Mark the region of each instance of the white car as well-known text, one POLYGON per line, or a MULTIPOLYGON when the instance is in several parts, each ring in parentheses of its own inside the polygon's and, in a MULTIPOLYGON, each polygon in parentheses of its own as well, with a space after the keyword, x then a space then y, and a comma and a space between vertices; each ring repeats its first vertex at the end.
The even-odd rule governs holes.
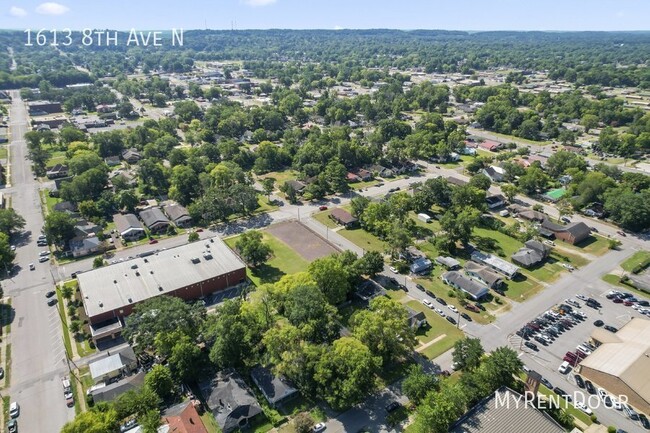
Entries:
POLYGON ((30 263, 29 265, 29 269, 31 270, 35 270, 35 267, 34 263, 30 263))
POLYGON ((398 270, 394 267, 392 266, 390 267, 389 268, 392 273, 398 274, 398 270))
POLYGON ((10 249, 12 250, 10 251, 16 251, 16 247, 15 245, 11 245, 10 249))
POLYGON ((576 298, 580 299, 584 301, 587 301, 588 298, 585 295, 579 294, 575 296, 577 297, 576 298))
POLYGON ((580 316, 581 317, 586 319, 587 318, 587 314, 582 311, 576 311, 576 314, 580 316))
POLYGON ((49 257, 47 256, 42 256, 39 258, 39 262, 41 263, 45 262, 49 260, 49 257))
POLYGON ((561 266, 570 271, 573 271, 575 269, 571 264, 563 263, 562 262, 561 266))
POLYGON ((453 305, 450 304, 446 307, 448 307, 448 309, 455 313, 459 313, 458 312, 457 308, 453 305))
POLYGON ((13 419, 18 417, 20 413, 20 408, 17 402, 13 402, 10 404, 9 413, 11 418, 13 419))
POLYGON ((583 402, 577 401, 574 404, 574 406, 588 415, 591 415, 592 413, 591 409, 588 408, 583 402))
POLYGON ((327 426, 323 423, 319 423, 315 425, 314 425, 312 429, 312 432, 315 433, 319 433, 324 431, 326 427, 327 426))
POLYGON ((440 315, 443 317, 445 317, 445 313, 439 308, 436 308, 435 311, 440 315))
POLYGON ((426 299, 425 298, 422 302, 423 304, 429 308, 433 309, 434 307, 432 302, 426 299))
POLYGON ((50 255, 50 251, 48 251, 44 250, 39 253, 39 257, 48 256, 50 255))
POLYGON ((566 361, 565 361, 558 367, 558 371, 562 374, 567 374, 570 369, 570 364, 566 361))
POLYGON ((549 240, 545 240, 543 243, 550 246, 555 246, 555 243, 553 241, 549 240))

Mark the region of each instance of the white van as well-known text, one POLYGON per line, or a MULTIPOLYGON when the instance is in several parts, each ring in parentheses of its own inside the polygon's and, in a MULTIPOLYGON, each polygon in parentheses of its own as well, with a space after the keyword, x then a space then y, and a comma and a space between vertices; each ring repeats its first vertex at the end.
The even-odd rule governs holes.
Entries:
POLYGON ((587 355, 589 355, 593 352, 590 349, 583 345, 579 345, 575 348, 581 351, 587 355))
POLYGON ((418 215, 418 219, 426 223, 430 223, 432 217, 425 213, 419 213, 418 215))
POLYGON ((10 404, 9 413, 11 418, 13 419, 18 417, 20 412, 20 408, 17 402, 13 402, 10 404))
POLYGON ((562 374, 567 374, 570 368, 570 364, 566 361, 565 361, 559 366, 558 371, 562 374))

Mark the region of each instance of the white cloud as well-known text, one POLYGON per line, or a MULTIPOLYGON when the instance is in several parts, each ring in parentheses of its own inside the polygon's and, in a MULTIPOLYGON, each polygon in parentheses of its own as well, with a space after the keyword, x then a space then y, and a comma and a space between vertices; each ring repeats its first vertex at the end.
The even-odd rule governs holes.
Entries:
POLYGON ((337 26, 334 26, 334 30, 342 30, 345 28, 339 25, 335 25, 337 26))
POLYGON ((243 2, 249 6, 254 7, 261 7, 270 5, 276 3, 277 0, 243 0, 243 2))
POLYGON ((11 16, 18 17, 23 17, 27 15, 27 11, 24 9, 19 7, 13 6, 12 5, 9 12, 11 16))
POLYGON ((69 11, 68 7, 58 3, 52 2, 46 2, 41 4, 36 8, 36 12, 40 14, 47 15, 62 15, 69 11))

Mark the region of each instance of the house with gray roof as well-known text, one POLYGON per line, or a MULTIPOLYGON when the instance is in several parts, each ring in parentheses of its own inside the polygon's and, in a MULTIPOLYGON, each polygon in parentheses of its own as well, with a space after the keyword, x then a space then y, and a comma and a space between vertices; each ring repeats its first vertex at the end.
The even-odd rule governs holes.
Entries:
POLYGON ((410 327, 416 330, 427 324, 426 316, 423 311, 417 311, 405 305, 408 315, 408 322, 410 327))
POLYGON ((153 233, 158 233, 166 231, 170 225, 170 221, 157 206, 153 208, 147 209, 140 212, 139 215, 142 220, 148 229, 153 233))
POLYGON ((107 356, 89 364, 89 366, 91 377, 95 383, 104 382, 108 382, 112 379, 120 376, 124 374, 129 374, 137 368, 138 363, 137 358, 131 346, 126 347, 112 354, 111 355, 109 350, 107 356))
POLYGON ((471 260, 484 265, 497 272, 511 279, 519 273, 519 267, 492 254, 486 253, 477 250, 471 253, 471 260))
POLYGON ((492 271, 485 266, 472 261, 467 261, 464 268, 467 275, 492 289, 500 288, 503 284, 503 278, 498 274, 492 271))
POLYGON ((489 293, 488 288, 474 280, 467 277, 457 271, 450 271, 443 274, 441 277, 444 283, 464 292, 470 296, 474 301, 479 300, 489 293))
POLYGON ((534 407, 530 402, 526 402, 524 396, 506 387, 502 387, 481 401, 449 428, 449 433, 520 433, 524 431, 528 433, 565 433, 565 429, 547 414, 534 407))
POLYGON ((251 371, 251 377, 253 381, 260 390, 270 405, 275 408, 291 400, 299 395, 298 390, 285 377, 274 375, 272 371, 268 368, 260 366, 256 366, 251 371))
POLYGON ((420 257, 413 261, 410 267, 410 271, 415 274, 420 274, 425 273, 429 271, 433 268, 433 264, 431 260, 426 257, 420 257))
POLYGON ((168 216, 172 223, 178 227, 189 227, 192 223, 192 219, 187 209, 179 204, 170 204, 163 207, 164 213, 168 216))
POLYGON ((525 243, 525 245, 511 256, 512 261, 526 268, 530 268, 543 263, 550 253, 551 247, 535 240, 530 240, 525 243))
POLYGON ((145 236, 145 228, 134 214, 116 214, 113 218, 116 227, 122 238, 128 241, 132 241, 137 240, 145 236))
POLYGON ((142 159, 142 155, 135 148, 131 148, 122 152, 121 156, 127 163, 132 164, 136 163, 140 160, 142 159))
POLYGON ((92 397, 94 402, 109 402, 114 400, 126 392, 139 389, 143 387, 144 383, 145 371, 140 371, 140 372, 124 378, 116 382, 106 385, 104 383, 91 387, 88 391, 92 397))
POLYGON ((223 433, 228 433, 248 426, 252 419, 263 412, 253 394, 244 381, 235 370, 230 369, 224 371, 218 372, 212 380, 200 384, 199 387, 207 406, 211 411, 223 433))
POLYGON ((92 254, 100 252, 102 247, 102 241, 100 241, 98 237, 94 236, 89 237, 74 238, 69 242, 69 246, 72 253, 73 257, 81 257, 92 254))
POLYGON ((435 259, 437 263, 444 267, 448 270, 454 270, 459 268, 461 263, 457 260, 451 257, 440 256, 435 259))

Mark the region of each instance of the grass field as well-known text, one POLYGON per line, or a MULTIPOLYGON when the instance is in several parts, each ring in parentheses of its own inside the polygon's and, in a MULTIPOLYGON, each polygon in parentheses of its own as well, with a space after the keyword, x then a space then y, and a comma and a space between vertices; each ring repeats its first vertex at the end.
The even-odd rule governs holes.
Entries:
POLYGON ((638 297, 641 297, 646 299, 650 299, 650 294, 646 292, 641 291, 627 284, 620 282, 619 276, 612 274, 607 274, 602 277, 603 281, 604 281, 611 285, 621 288, 634 294, 638 297))
POLYGON ((578 244, 574 245, 567 244, 562 242, 555 242, 564 247, 573 248, 581 252, 598 256, 605 254, 609 249, 609 241, 607 238, 597 235, 593 235, 586 240, 578 244))
POLYGON ((0 159, 7 159, 8 155, 8 151, 6 146, 2 145, 1 147, 0 145, 0 159))
POLYGON ((259 179, 273 178, 275 181, 275 187, 277 191, 286 181, 292 180, 296 180, 299 174, 297 171, 291 170, 286 170, 281 172, 272 172, 259 176, 259 179))
POLYGON ((639 266, 646 264, 650 261, 650 251, 638 251, 626 260, 620 264, 625 271, 632 272, 633 269, 639 266))
POLYGON ((355 229, 343 229, 337 232, 339 234, 357 245, 367 251, 374 251, 383 252, 386 250, 386 246, 385 242, 368 232, 360 228, 355 229))
MULTIPOLYGON (((267 232, 262 231, 263 237, 263 242, 271 247, 272 253, 271 260, 255 269, 247 268, 247 272, 250 279, 257 285, 276 282, 284 275, 305 271, 308 266, 308 262, 288 246, 267 232)), ((228 246, 234 249, 239 236, 235 236, 224 240, 228 246)))

